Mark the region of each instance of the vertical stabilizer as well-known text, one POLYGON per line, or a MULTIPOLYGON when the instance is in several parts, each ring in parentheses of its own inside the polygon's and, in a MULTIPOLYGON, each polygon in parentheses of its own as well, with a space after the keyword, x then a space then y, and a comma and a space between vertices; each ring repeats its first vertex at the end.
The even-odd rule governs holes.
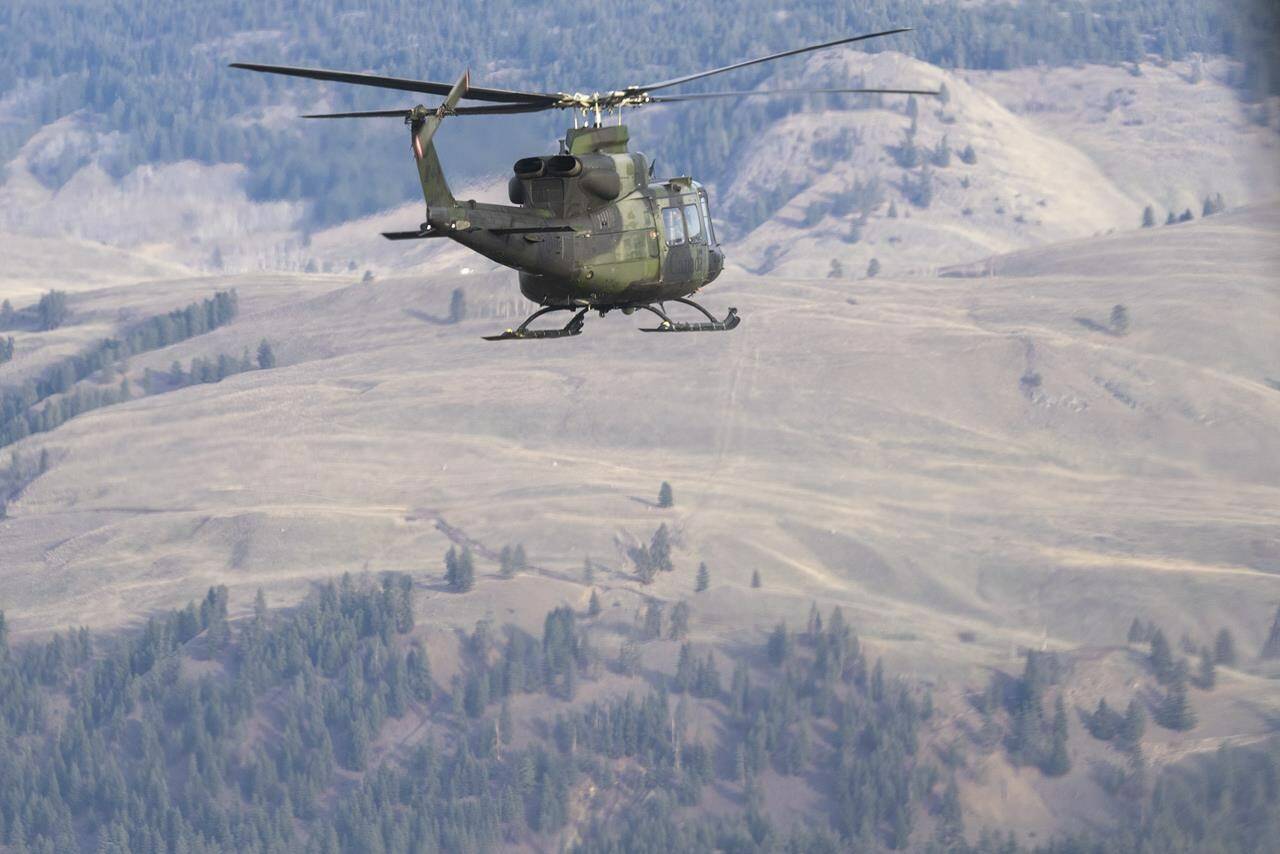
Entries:
POLYGON ((465 93, 469 85, 469 71, 465 71, 454 85, 443 103, 434 111, 422 106, 415 108, 410 121, 412 133, 412 146, 427 207, 452 207, 456 202, 447 183, 433 142, 433 138, 445 116, 451 113, 465 93))

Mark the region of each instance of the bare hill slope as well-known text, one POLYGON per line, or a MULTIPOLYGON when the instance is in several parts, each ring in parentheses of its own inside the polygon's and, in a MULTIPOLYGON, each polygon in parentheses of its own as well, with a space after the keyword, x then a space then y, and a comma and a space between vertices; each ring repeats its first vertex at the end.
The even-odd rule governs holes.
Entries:
POLYGON ((538 565, 573 576, 587 553, 626 574, 625 545, 665 521, 679 531, 679 572, 656 585, 659 594, 687 593, 698 560, 712 565, 727 628, 774 600, 846 602, 872 634, 912 637, 893 645, 905 657, 949 645, 957 627, 975 627, 997 647, 1043 635, 1073 643, 1114 635, 1139 611, 1199 633, 1249 614, 1242 634, 1260 643, 1266 617, 1255 603, 1280 596, 1280 393, 1266 382, 1280 374, 1274 207, 1008 259, 993 277, 850 283, 741 276, 709 291, 712 302, 739 306, 747 320, 736 334, 719 336, 639 336, 629 318, 592 319, 583 338, 537 346, 494 346, 477 338, 509 319, 440 324, 449 289, 462 284, 476 314, 512 314, 512 283, 507 275, 388 281, 372 285, 326 276, 181 280, 78 296, 73 307, 144 300, 149 308, 177 305, 231 284, 242 293, 243 316, 230 327, 132 361, 132 373, 272 340, 283 366, 91 413, 15 448, 23 456, 48 448, 54 465, 8 508, 0 599, 20 626, 121 622, 216 582, 295 589, 306 578, 350 569, 435 568, 446 544, 439 517, 485 545, 524 541, 538 565), (661 514, 646 503, 664 478, 678 490, 677 510, 661 514), (1115 303, 1128 306, 1129 333, 1113 334, 1107 316, 1115 303), (1235 259, 1217 272, 1196 269, 1195 260, 1209 255, 1235 259), (745 589, 754 568, 766 577, 767 598, 745 589), (1155 240, 1167 273, 1141 261, 1155 240), (1090 255, 1109 259, 1109 274, 1091 266, 1090 255))

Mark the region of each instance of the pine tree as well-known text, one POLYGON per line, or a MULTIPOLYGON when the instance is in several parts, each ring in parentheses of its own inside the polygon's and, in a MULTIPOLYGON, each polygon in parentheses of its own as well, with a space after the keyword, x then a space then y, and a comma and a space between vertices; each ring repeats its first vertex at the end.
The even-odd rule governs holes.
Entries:
POLYGON ((455 547, 451 546, 445 558, 445 576, 446 584, 452 592, 459 593, 469 592, 474 586, 475 576, 474 560, 469 548, 464 547, 460 554, 455 547))
POLYGON ((1215 663, 1230 667, 1236 666, 1237 657, 1233 635, 1228 628, 1223 628, 1218 633, 1215 640, 1214 657, 1215 663))
POLYGON ((257 353, 257 359, 259 368, 264 370, 276 367, 277 362, 272 347, 268 340, 264 338, 260 342, 257 353))
POLYGON ((664 572, 671 572, 674 568, 671 557, 670 533, 664 522, 655 532, 649 545, 648 554, 654 568, 664 572))
POLYGON ((510 545, 504 545, 500 551, 499 556, 499 576, 507 580, 515 575, 514 557, 512 549, 510 545))
POLYGON ((777 667, 783 665, 790 658, 792 647, 791 637, 784 622, 779 622, 768 638, 766 647, 770 663, 777 667))
POLYGON ((601 612, 601 604, 597 593, 593 588, 588 607, 588 616, 593 617, 598 616, 601 612))
POLYGON ((594 583, 595 573, 594 565, 589 556, 584 558, 582 577, 583 583, 590 585, 594 583))
POLYGON ((1204 647, 1201 651, 1199 670, 1197 681, 1198 686, 1203 690, 1212 690, 1216 684, 1216 671, 1213 657, 1208 647, 1204 647))
POLYGON ((710 573, 706 563, 701 561, 697 572, 695 584, 695 593, 700 593, 709 589, 710 579, 710 573))
POLYGON ((1133 750, 1139 745, 1145 730, 1146 716, 1136 698, 1131 700, 1117 732, 1118 741, 1124 749, 1133 750))
POLYGON ((1152 632, 1151 641, 1150 663, 1157 680, 1163 684, 1168 683, 1175 668, 1169 644, 1162 630, 1157 628, 1152 632))
POLYGON ((444 576, 446 584, 451 590, 456 590, 458 583, 458 554, 455 546, 450 546, 445 556, 444 561, 445 571, 444 576))
POLYGON ((659 639, 662 635, 663 609, 662 604, 656 600, 650 600, 646 608, 644 619, 643 635, 646 640, 659 639))
POLYGON ((1144 209, 1141 224, 1143 228, 1151 228, 1156 224, 1154 208, 1150 205, 1147 205, 1144 209))
POLYGON ((1197 724, 1197 718, 1189 702, 1186 686, 1186 679, 1178 673, 1172 680, 1166 695, 1156 712, 1156 720, 1163 727, 1177 731, 1191 730, 1197 724))
POLYGON ((822 631, 822 618, 815 602, 812 602, 811 608, 808 618, 806 628, 806 639, 810 645, 815 645, 821 637, 822 631))
POLYGON ((528 570, 529 566, 525 548, 522 543, 517 543, 514 548, 512 554, 512 560, 514 568, 518 572, 522 572, 528 570))
POLYGON ((689 628, 690 608, 686 602, 682 601, 674 606, 671 615, 669 627, 669 637, 673 640, 683 640, 688 636, 689 628))
POLYGON ((1280 608, 1277 609, 1268 637, 1261 650, 1260 657, 1265 660, 1280 658, 1280 608))
POLYGON ((1108 741, 1115 737, 1122 720, 1120 716, 1109 707, 1105 698, 1101 698, 1095 710, 1088 718, 1088 727, 1091 734, 1100 740, 1108 741))
POLYGON ((1042 771, 1049 776, 1062 776, 1070 770, 1070 761, 1066 747, 1068 736, 1068 722, 1064 702, 1060 694, 1055 702, 1055 712, 1052 727, 1050 748, 1049 753, 1041 767, 1042 771))
POLYGON ((669 482, 663 481, 660 486, 658 497, 658 506, 661 508, 669 508, 673 506, 673 492, 669 482))
POLYGON ((759 570, 754 570, 751 579, 751 587, 755 589, 761 588, 762 584, 761 576, 759 570))
POLYGON ((878 276, 881 271, 881 263, 874 257, 869 261, 866 273, 866 277, 870 279, 878 276))

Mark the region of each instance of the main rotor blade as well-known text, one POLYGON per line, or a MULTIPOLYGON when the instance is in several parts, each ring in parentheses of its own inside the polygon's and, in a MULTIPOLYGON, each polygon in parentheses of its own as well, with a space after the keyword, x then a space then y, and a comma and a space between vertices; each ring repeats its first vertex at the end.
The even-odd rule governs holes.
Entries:
POLYGON ((631 88, 646 92, 650 92, 738 69, 791 56, 874 38, 910 31, 912 28, 907 27, 844 38, 829 42, 785 51, 762 57, 736 63, 726 66, 681 77, 631 88))
MULTIPOLYGON (((529 113, 553 109, 555 104, 529 103, 531 104, 499 104, 488 106, 462 106, 454 108, 451 114, 463 116, 470 115, 499 115, 529 113)), ((386 110, 359 111, 324 114, 308 114, 300 117, 306 119, 365 118, 405 118, 412 115, 412 109, 390 109, 386 110)))
POLYGON ((458 115, 499 115, 537 112, 552 109, 557 106, 557 101, 550 101, 543 103, 536 103, 484 106, 461 106, 452 111, 458 115))
MULTIPOLYGON (((452 84, 390 77, 361 73, 236 62, 229 67, 266 73, 398 90, 419 92, 444 96, 450 92, 452 84)), ((485 88, 467 88, 467 99, 505 103, 548 103, 560 100, 558 95, 485 88)))
POLYGON ((756 90, 702 93, 690 93, 681 95, 655 96, 649 100, 654 103, 667 103, 714 98, 787 95, 798 96, 817 94, 884 94, 938 96, 941 92, 930 90, 860 88, 820 88, 818 89, 796 89, 756 90))
POLYGON ((381 117, 394 118, 404 118, 410 116, 413 110, 405 109, 361 111, 339 113, 302 115, 301 118, 308 119, 362 118, 377 118, 381 117))

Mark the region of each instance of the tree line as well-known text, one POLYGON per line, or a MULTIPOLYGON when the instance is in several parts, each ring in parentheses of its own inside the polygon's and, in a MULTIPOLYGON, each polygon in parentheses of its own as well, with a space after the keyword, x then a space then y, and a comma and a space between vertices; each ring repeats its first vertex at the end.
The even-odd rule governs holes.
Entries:
MULTIPOLYGON (((126 377, 116 385, 105 385, 114 377, 117 367, 129 357, 158 349, 210 332, 232 321, 239 308, 234 290, 217 292, 211 297, 162 315, 153 316, 130 326, 119 337, 103 339, 78 354, 62 358, 19 386, 5 388, 0 395, 0 448, 35 433, 48 432, 78 414, 131 399, 132 389, 126 377), (96 386, 80 385, 82 381, 96 375, 103 381, 96 386)), ((179 368, 172 374, 172 384, 183 385, 192 382, 215 382, 234 373, 254 368, 246 353, 237 359, 227 354, 194 360, 188 372, 179 368)), ((259 348, 258 367, 274 367, 275 359, 266 340, 259 348)), ((146 393, 155 393, 160 388, 149 371, 146 384, 146 393)))

